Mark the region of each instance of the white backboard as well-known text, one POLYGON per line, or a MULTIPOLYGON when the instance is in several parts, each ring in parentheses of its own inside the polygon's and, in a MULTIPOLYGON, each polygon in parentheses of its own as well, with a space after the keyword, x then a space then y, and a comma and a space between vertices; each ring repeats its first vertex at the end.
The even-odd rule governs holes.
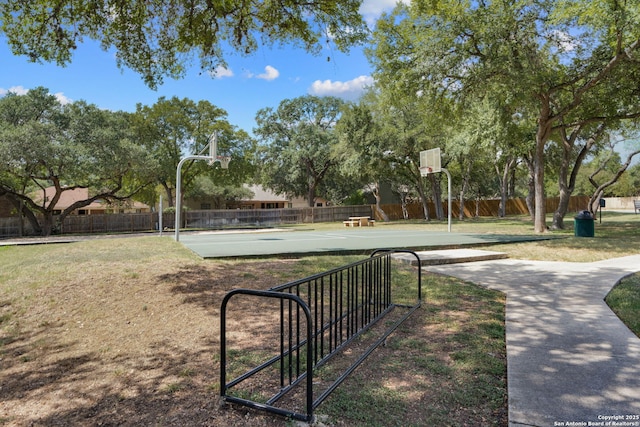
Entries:
POLYGON ((440 148, 433 148, 435 149, 424 150, 420 152, 420 171, 423 176, 433 173, 441 172, 441 159, 440 148))

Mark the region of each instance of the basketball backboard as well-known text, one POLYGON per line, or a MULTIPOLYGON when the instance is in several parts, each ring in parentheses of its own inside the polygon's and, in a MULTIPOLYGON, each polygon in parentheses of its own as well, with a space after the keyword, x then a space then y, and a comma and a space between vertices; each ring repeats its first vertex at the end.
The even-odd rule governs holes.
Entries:
POLYGON ((209 158, 210 156, 209 164, 212 165, 215 163, 217 156, 217 135, 215 132, 210 135, 209 140, 209 158))
POLYGON ((420 164, 419 168, 422 176, 426 176, 430 173, 434 173, 441 172, 441 159, 440 148, 433 148, 435 149, 424 150, 420 152, 420 164))

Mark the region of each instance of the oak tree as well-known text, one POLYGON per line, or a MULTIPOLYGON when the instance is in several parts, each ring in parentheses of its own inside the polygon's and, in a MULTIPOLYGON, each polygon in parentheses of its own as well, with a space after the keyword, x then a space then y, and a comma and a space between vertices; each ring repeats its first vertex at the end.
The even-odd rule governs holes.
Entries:
POLYGON ((229 53, 252 54, 261 45, 296 44, 313 53, 319 53, 328 39, 344 52, 350 45, 364 40, 367 29, 359 13, 360 0, 297 0, 275 1, 250 0, 244 1, 209 0, 5 0, 0 3, 0 34, 4 34, 13 53, 26 56, 32 61, 54 62, 60 65, 70 64, 75 49, 86 39, 98 40, 104 50, 114 50, 118 66, 130 68, 140 74, 148 86, 154 88, 163 81, 163 76, 182 77, 194 56, 198 57, 203 71, 211 71, 224 64, 229 53))
POLYGON ((5 195, 29 221, 37 234, 48 235, 58 227, 54 222, 54 213, 60 209, 57 204, 63 193, 80 187, 89 189, 89 198, 77 201, 60 212, 55 218, 59 224, 73 211, 88 205, 97 200, 116 201, 130 198, 152 182, 152 172, 155 168, 155 161, 143 147, 136 141, 130 125, 130 114, 104 110, 80 100, 63 106, 46 88, 38 87, 21 96, 11 92, 0 99, 0 194, 5 195), (44 192, 48 188, 54 188, 53 192, 44 192))
MULTIPOLYGON (((399 5, 395 14, 381 22, 411 42, 394 57, 375 63, 379 76, 413 85, 414 90, 436 90, 444 96, 462 99, 471 94, 476 96, 489 93, 499 87, 511 95, 510 104, 519 106, 535 119, 534 137, 531 143, 531 164, 534 172, 535 198, 534 228, 538 232, 546 231, 545 208, 545 151, 563 129, 568 133, 587 128, 595 123, 638 118, 640 106, 637 102, 637 78, 640 65, 638 50, 640 42, 640 3, 628 1, 586 0, 574 1, 556 0, 541 2, 531 0, 463 2, 455 0, 416 0, 409 6, 399 5), (611 95, 603 99, 602 94, 611 95)), ((382 43, 389 46, 377 52, 393 52, 394 45, 383 39, 382 43)))
POLYGON ((272 189, 281 194, 305 197, 309 205, 313 207, 318 193, 328 194, 322 187, 329 173, 337 173, 336 166, 332 151, 338 140, 335 130, 344 102, 337 97, 320 97, 308 95, 296 98, 283 100, 275 110, 270 107, 261 109, 256 116, 257 127, 253 131, 261 141, 258 150, 258 157, 256 163, 259 167, 260 179, 264 186, 272 189))

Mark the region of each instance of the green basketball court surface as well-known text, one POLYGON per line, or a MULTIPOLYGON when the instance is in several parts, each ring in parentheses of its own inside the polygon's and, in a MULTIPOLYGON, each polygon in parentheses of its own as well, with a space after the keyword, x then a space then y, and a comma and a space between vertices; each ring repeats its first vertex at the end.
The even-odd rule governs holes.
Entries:
POLYGON ((235 232, 230 231, 186 232, 180 233, 179 241, 188 248, 203 258, 237 257, 254 257, 278 255, 294 255, 316 253, 361 253, 381 248, 425 250, 466 247, 473 247, 496 244, 548 239, 551 237, 520 235, 484 234, 404 230, 382 230, 374 228, 347 228, 325 231, 300 231, 270 230, 235 232))

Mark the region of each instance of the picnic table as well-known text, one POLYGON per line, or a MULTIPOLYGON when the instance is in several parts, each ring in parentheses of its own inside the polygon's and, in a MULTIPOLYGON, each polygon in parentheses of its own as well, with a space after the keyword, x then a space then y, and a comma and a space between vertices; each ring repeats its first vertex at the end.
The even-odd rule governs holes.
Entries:
POLYGON ((343 224, 347 227, 353 227, 357 226, 361 227, 366 226, 374 226, 375 222, 376 221, 369 218, 371 217, 367 216, 353 216, 348 219, 349 220, 343 221, 343 224))

